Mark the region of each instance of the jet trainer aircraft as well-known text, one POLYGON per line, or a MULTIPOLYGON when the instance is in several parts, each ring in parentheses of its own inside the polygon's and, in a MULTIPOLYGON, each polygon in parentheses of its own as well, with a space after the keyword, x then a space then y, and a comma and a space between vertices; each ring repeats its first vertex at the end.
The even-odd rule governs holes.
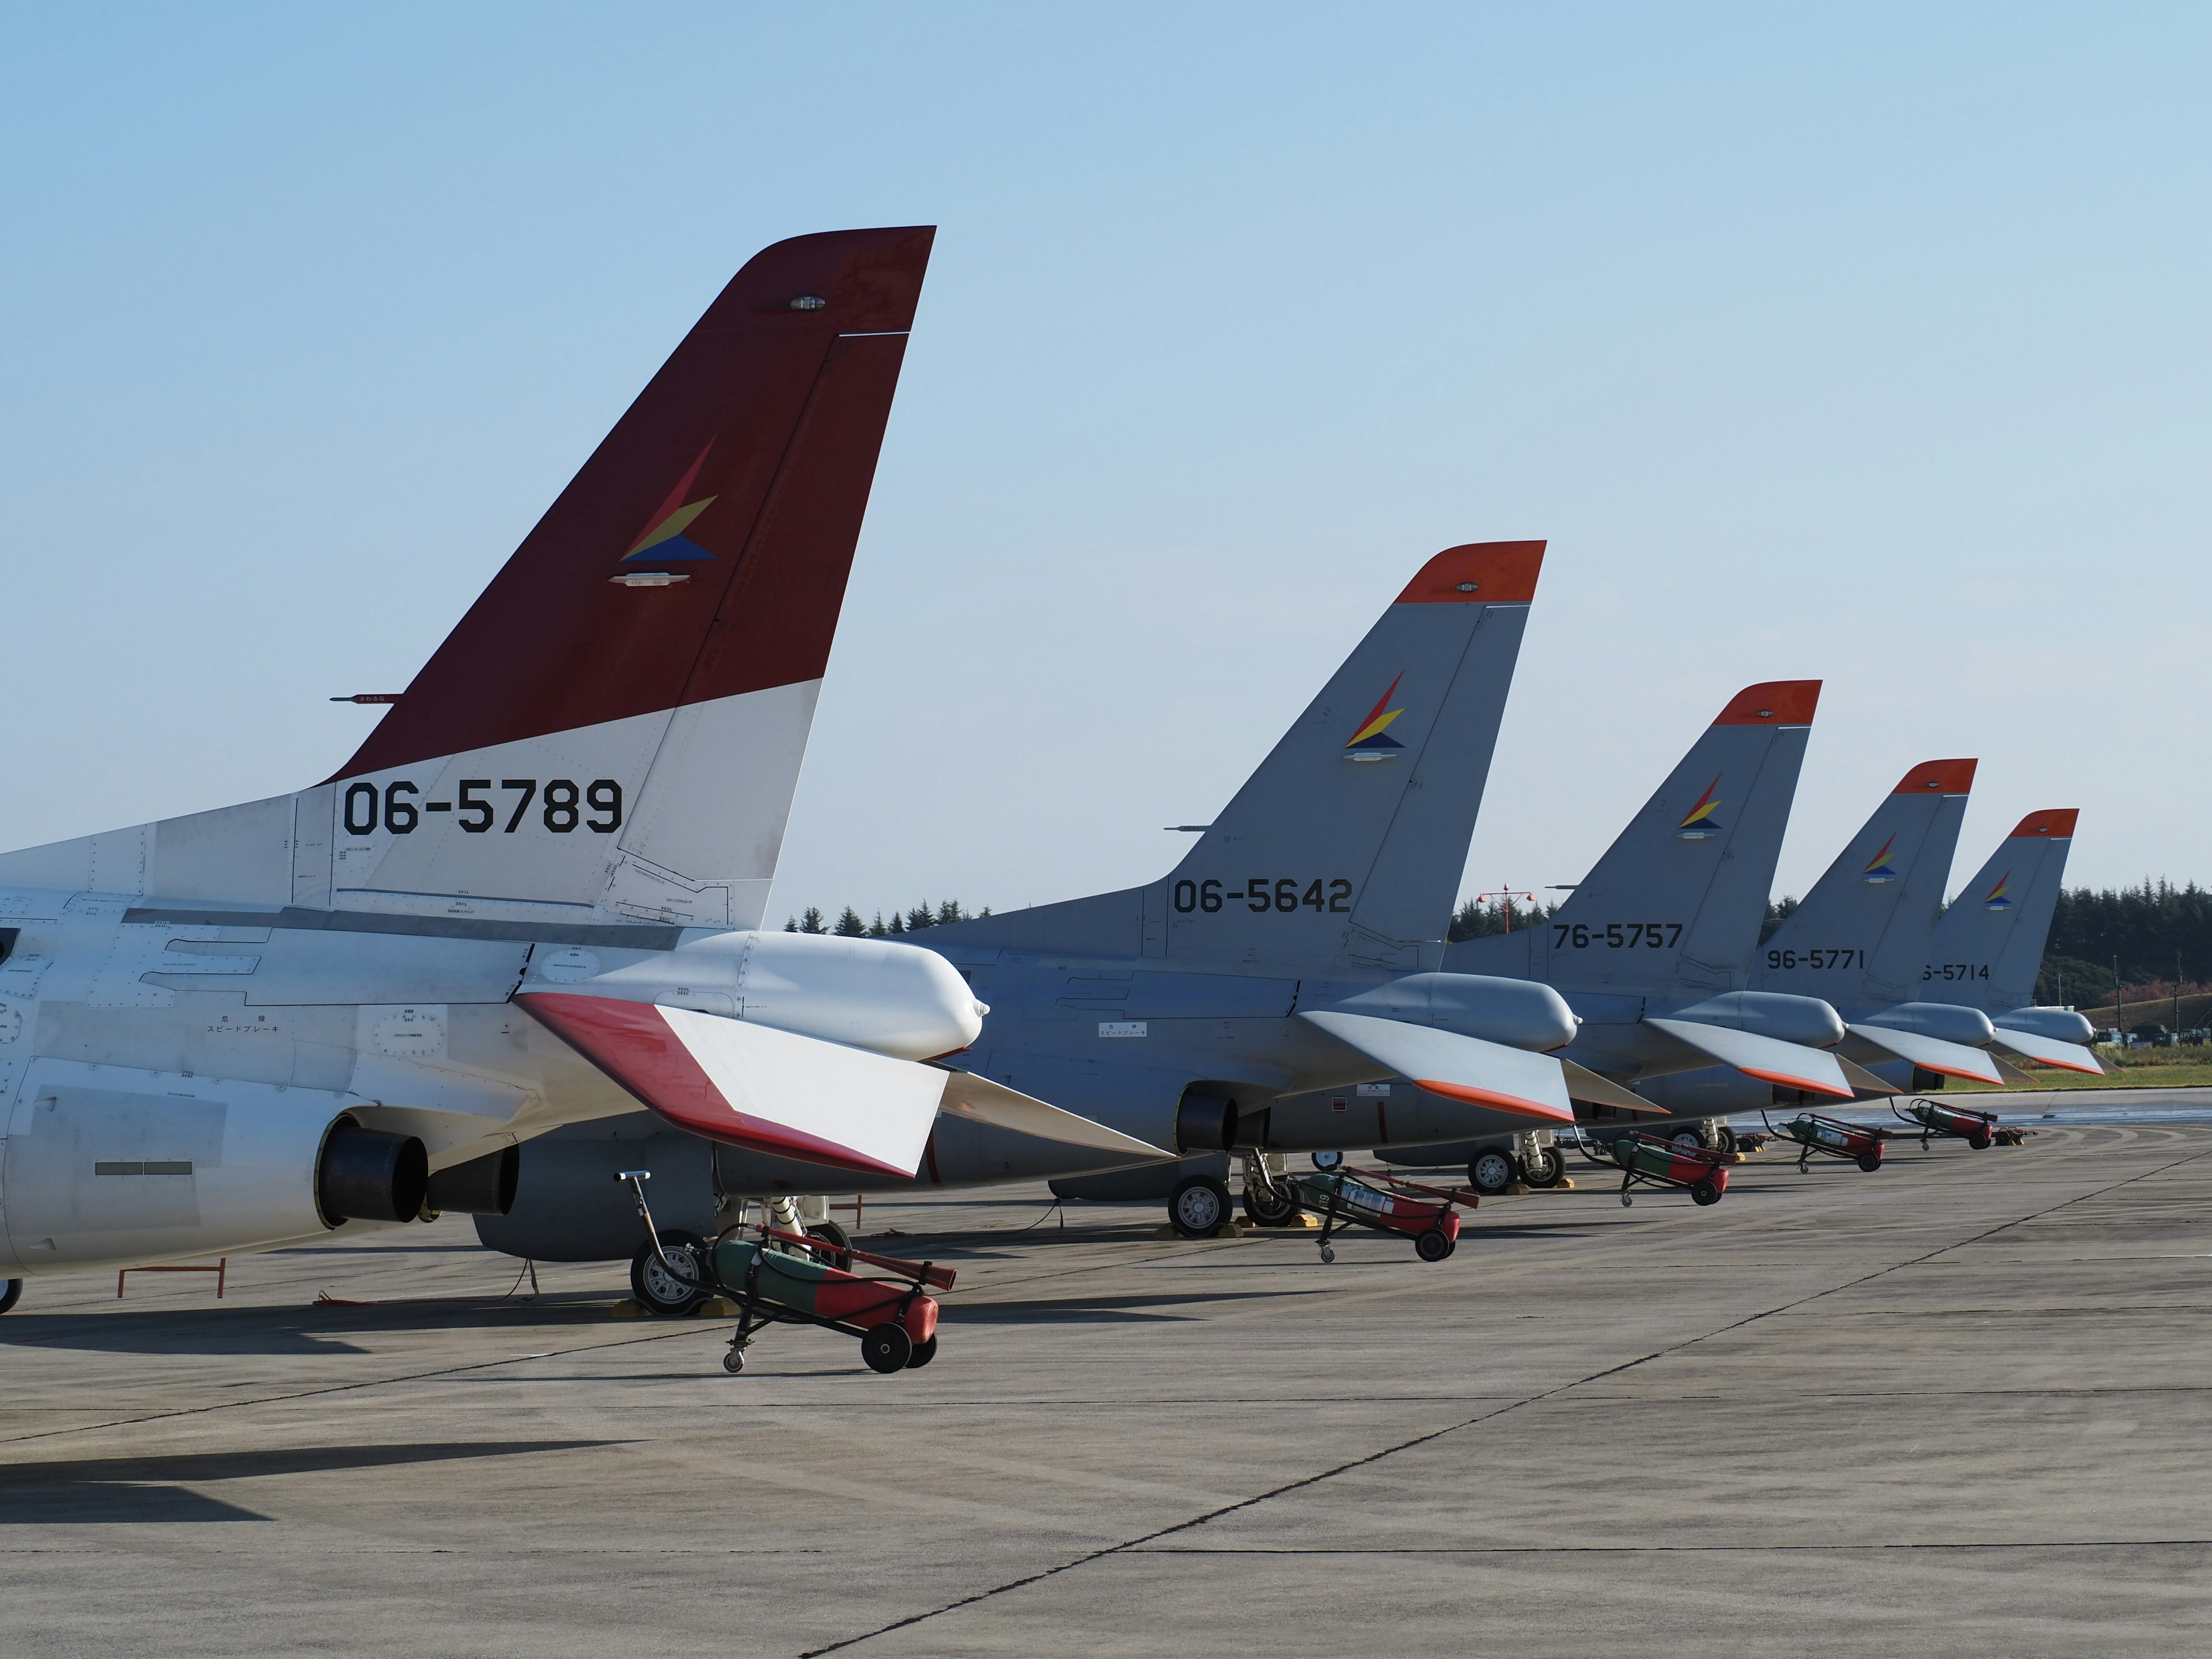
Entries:
MULTIPOLYGON (((1240 1148, 1343 1146, 1342 1121, 1327 1109, 1288 1115, 1285 1097, 1402 1071, 1427 1079, 1443 1113, 1487 1105, 1535 1122, 1571 1122, 1574 1091, 1628 1096, 1543 1054, 1572 1040, 1576 1021, 1554 991, 1522 981, 1438 973, 1443 927, 1471 835, 1542 556, 1540 542, 1454 547, 1428 561, 1176 869, 1147 886, 938 927, 927 937, 991 1008, 967 1060, 979 1074, 1186 1156, 1128 1174, 1190 1233, 1211 1233, 1226 1216, 1225 1155, 1240 1148)), ((599 1259, 631 1253, 638 1229, 606 1178, 617 1164, 652 1163, 665 1216, 703 1233, 735 1199, 824 1191, 825 1172, 806 1162, 681 1143, 635 1115, 567 1129, 527 1148, 514 1212, 478 1220, 486 1243, 542 1259, 599 1259)), ((924 1157, 929 1181, 947 1186, 1079 1174, 1110 1162, 942 1118, 924 1157)), ((888 1176, 837 1183, 879 1189, 888 1176)))
POLYGON ((349 763, 299 793, 0 855, 0 1236, 11 1306, 27 1274, 251 1250, 443 1209, 495 1214, 512 1202, 520 1142, 564 1122, 625 1110, 635 1092, 726 1140, 848 1168, 910 1175, 941 1109, 1155 1157, 1157 1152, 980 1079, 919 1062, 967 1047, 984 1011, 942 957, 900 945, 757 932, 934 233, 923 227, 802 236, 760 252, 731 281, 349 763))

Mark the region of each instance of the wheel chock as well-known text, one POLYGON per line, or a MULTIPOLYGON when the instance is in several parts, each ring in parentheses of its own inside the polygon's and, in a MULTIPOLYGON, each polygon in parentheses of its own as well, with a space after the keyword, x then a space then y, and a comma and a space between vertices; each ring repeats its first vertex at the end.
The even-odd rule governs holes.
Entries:
POLYGON ((635 1298, 623 1298, 613 1305, 609 1313, 609 1317, 617 1320, 631 1320, 647 1317, 646 1310, 635 1298))
POLYGON ((714 1318, 735 1318, 743 1311, 738 1303, 726 1297, 711 1296, 700 1302, 692 1312, 694 1316, 714 1318))

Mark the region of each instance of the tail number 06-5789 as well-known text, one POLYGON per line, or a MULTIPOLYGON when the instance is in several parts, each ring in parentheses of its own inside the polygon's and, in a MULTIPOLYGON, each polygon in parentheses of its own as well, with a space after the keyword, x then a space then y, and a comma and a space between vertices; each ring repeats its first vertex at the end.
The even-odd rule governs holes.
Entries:
POLYGON ((496 783, 505 799, 495 799, 493 779, 461 779, 453 800, 423 800, 421 789, 410 781, 395 781, 380 789, 366 781, 349 785, 343 798, 343 824, 348 835, 365 837, 380 827, 395 836, 414 833, 426 814, 453 814, 465 833, 482 836, 500 826, 503 834, 514 834, 527 823, 553 834, 571 834, 580 827, 599 834, 611 834, 623 822, 623 790, 617 780, 600 779, 581 787, 569 779, 538 780, 504 779, 496 783))

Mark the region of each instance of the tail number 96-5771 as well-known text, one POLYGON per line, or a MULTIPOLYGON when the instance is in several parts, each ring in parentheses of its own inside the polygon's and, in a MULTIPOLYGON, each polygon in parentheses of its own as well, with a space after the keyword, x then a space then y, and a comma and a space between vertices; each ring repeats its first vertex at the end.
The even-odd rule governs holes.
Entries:
POLYGON ((1294 913, 1302 909, 1349 914, 1353 884, 1348 878, 1311 878, 1248 877, 1242 889, 1225 890, 1223 881, 1181 879, 1174 884, 1171 897, 1176 913, 1218 913, 1228 902, 1239 902, 1251 913, 1294 913))
POLYGON ((463 779, 451 800, 427 800, 417 786, 403 779, 379 787, 364 781, 348 785, 342 799, 343 829, 350 836, 367 836, 380 828, 397 836, 414 833, 426 815, 452 814, 465 833, 482 836, 499 826, 504 834, 514 834, 526 824, 555 834, 570 834, 581 828, 600 835, 613 833, 623 823, 623 790, 617 780, 601 778, 584 786, 568 779, 539 780, 511 779, 494 780, 463 779))

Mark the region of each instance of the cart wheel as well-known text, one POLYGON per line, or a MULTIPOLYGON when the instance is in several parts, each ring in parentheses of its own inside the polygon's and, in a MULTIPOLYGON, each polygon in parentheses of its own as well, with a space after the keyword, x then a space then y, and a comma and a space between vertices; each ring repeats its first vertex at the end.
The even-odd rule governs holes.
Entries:
POLYGON ((729 1374, 735 1375, 741 1373, 745 1368, 746 1356, 744 1349, 733 1346, 726 1352, 722 1361, 723 1369, 729 1374))
POLYGON ((1701 1206, 1708 1206, 1720 1202, 1723 1189, 1709 1176, 1702 1178, 1691 1185, 1690 1193, 1695 1203, 1701 1206))
POLYGON ((1176 1232, 1185 1238, 1194 1239, 1214 1237, 1230 1217, 1230 1197, 1225 1183, 1210 1175, 1196 1175, 1186 1178, 1173 1189, 1169 1204, 1170 1222, 1176 1232))
POLYGON ((933 1334, 921 1343, 915 1346, 912 1354, 907 1362, 907 1369, 918 1369, 927 1365, 933 1359, 937 1352, 938 1343, 937 1337, 933 1334))
POLYGON ((1431 1262, 1440 1261, 1451 1253, 1453 1242, 1439 1229, 1432 1228, 1419 1235, 1415 1241, 1417 1254, 1422 1261, 1431 1262))
POLYGON ((1974 1151, 1987 1150, 1992 1143, 1992 1138, 1987 1131, 1968 1137, 1968 1143, 1974 1151))
POLYGON ((3 1314, 14 1307, 20 1299, 23 1287, 23 1280, 19 1278, 6 1280, 3 1286, 0 1286, 0 1314, 3 1314))
POLYGON ((1533 1157, 1522 1160, 1520 1168, 1522 1180, 1531 1188, 1543 1189, 1555 1188, 1565 1177, 1566 1167, 1563 1153, 1556 1146, 1539 1147, 1533 1157))
POLYGON ((1245 1186, 1243 1194, 1243 1204, 1248 1218, 1256 1225, 1266 1227, 1282 1227, 1300 1212, 1297 1200, 1288 1194, 1287 1181, 1284 1188, 1270 1188, 1264 1191, 1250 1184, 1245 1186))
POLYGON ((1883 1153, 1877 1148, 1860 1154, 1857 1158, 1857 1165, 1862 1171, 1871 1173, 1881 1170, 1883 1161, 1883 1153))
POLYGON ((819 1241, 828 1248, 827 1265, 842 1271, 850 1271, 853 1264, 850 1237, 839 1223, 826 1221, 807 1224, 805 1230, 808 1237, 819 1241))
POLYGON ((1324 1244, 1320 1247, 1320 1259, 1325 1264, 1333 1264, 1337 1256, 1333 1246, 1324 1244))
POLYGON ((869 1329, 860 1340, 863 1357, 869 1368, 881 1374, 890 1374, 906 1368, 913 1358, 915 1346, 909 1335, 900 1324, 887 1322, 869 1329))
POLYGON ((705 1241, 691 1231, 671 1228, 658 1233, 662 1255, 656 1255, 649 1243, 640 1245, 631 1261, 630 1282, 637 1301, 651 1314, 664 1317, 679 1317, 690 1314, 709 1292, 706 1264, 708 1255, 705 1241))
POLYGON ((1624 1191, 1620 1196, 1620 1202, 1623 1207, 1632 1207, 1633 1200, 1632 1195, 1624 1191))
POLYGON ((1717 1149, 1725 1155, 1733 1154, 1739 1150, 1739 1139, 1733 1128, 1723 1122, 1718 1132, 1717 1149))
POLYGON ((1471 1160, 1468 1168, 1469 1182, 1480 1195, 1492 1197, 1505 1194, 1517 1176, 1516 1162, 1509 1149, 1492 1147, 1479 1151, 1471 1160))

